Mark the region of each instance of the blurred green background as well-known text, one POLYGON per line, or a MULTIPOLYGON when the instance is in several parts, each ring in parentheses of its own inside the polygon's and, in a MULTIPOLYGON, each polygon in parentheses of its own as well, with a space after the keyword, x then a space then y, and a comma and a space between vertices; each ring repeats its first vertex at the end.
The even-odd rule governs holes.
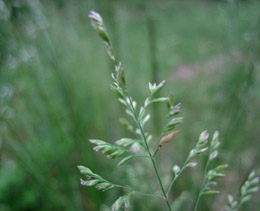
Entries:
MULTIPOLYGON (((101 155, 93 152, 92 147, 87 140, 92 137, 111 142, 128 135, 117 120, 125 114, 109 87, 112 68, 102 43, 91 26, 87 16, 90 10, 95 10, 102 14, 113 42, 116 54, 122 61, 127 73, 130 92, 140 106, 148 93, 148 83, 166 79, 166 85, 163 94, 167 95, 172 90, 183 107, 182 115, 185 119, 177 139, 158 155, 158 161, 165 185, 170 181, 171 169, 174 164, 182 165, 187 154, 196 141, 201 131, 208 129, 211 134, 216 130, 220 131, 221 151, 217 163, 230 163, 225 178, 218 184, 223 193, 216 197, 203 197, 199 210, 221 210, 227 202, 226 197, 227 193, 238 194, 238 190, 250 171, 255 167, 259 173, 260 143, 260 2, 251 0, 203 1, 151 0, 147 1, 137 0, 122 1, 116 0, 0 0, 0 210, 107 210, 120 194, 122 190, 114 190, 104 193, 80 185, 78 180, 81 176, 76 166, 80 164, 87 166, 105 178, 120 184, 134 183, 146 190, 160 191, 156 180, 152 179, 154 174, 145 165, 137 161, 118 170, 116 162, 109 162, 101 155), (148 177, 152 183, 144 184, 148 177)), ((200 166, 186 172, 173 188, 171 200, 176 199, 175 210, 186 211, 191 209, 202 180, 205 156, 201 156, 200 166)), ((134 197, 132 210, 164 210, 165 206, 163 202, 141 197, 134 197)), ((163 105, 154 107, 151 111, 154 115, 148 128, 156 138, 161 127, 165 109, 163 105)), ((259 192, 243 210, 259 210, 259 192)))

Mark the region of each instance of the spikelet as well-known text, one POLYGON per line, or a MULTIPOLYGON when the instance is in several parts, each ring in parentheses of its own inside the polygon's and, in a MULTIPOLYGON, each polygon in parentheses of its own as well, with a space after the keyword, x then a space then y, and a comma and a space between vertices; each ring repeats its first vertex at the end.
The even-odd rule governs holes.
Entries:
POLYGON ((164 145, 162 144, 167 143, 173 139, 179 132, 179 130, 175 130, 177 131, 174 131, 163 137, 160 141, 160 145, 164 145))

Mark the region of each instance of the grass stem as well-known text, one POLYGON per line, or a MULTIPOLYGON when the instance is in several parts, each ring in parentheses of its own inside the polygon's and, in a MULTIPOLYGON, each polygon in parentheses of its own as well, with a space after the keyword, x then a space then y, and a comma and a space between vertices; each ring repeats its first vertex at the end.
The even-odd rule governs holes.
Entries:
POLYGON ((142 137, 146 147, 147 152, 153 165, 157 178, 159 183, 165 200, 169 210, 171 211, 171 207, 167 196, 161 180, 158 170, 157 166, 154 159, 152 155, 148 144, 146 138, 142 125, 141 125, 136 111, 133 105, 133 103, 130 97, 128 95, 129 103, 130 101, 129 105, 135 118, 136 122, 137 125, 141 132, 142 137))

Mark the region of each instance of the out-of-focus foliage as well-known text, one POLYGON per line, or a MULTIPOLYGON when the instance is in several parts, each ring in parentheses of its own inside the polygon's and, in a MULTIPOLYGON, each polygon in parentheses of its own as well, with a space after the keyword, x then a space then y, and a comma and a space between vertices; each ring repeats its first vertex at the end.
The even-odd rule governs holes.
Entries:
MULTIPOLYGON (((137 162, 134 168, 118 172, 113 171, 116 165, 108 164, 101 156, 96 159, 87 140, 94 137, 114 141, 126 133, 117 122, 122 113, 109 90, 109 78, 111 69, 102 45, 97 39, 87 20, 87 15, 92 8, 102 13, 107 24, 118 55, 125 65, 128 75, 128 81, 134 85, 131 91, 137 100, 146 96, 146 84, 142 81, 150 81, 151 70, 147 24, 147 13, 153 17, 156 32, 159 78, 167 78, 169 90, 175 90, 178 101, 182 101, 185 120, 182 131, 173 145, 172 160, 166 162, 159 168, 165 172, 164 166, 182 162, 182 154, 188 151, 194 142, 194 137, 203 129, 218 129, 220 133, 222 155, 217 158, 223 163, 230 163, 229 171, 222 186, 228 193, 239 188, 247 178, 248 173, 255 167, 259 168, 259 155, 260 95, 260 18, 259 14, 260 6, 259 1, 205 1, 201 2, 159 1, 148 2, 144 1, 73 1, 69 0, 49 1, 25 0, 0 0, 0 184, 0 210, 106 210, 105 204, 110 205, 118 196, 117 192, 102 193, 80 187, 78 171, 75 167, 80 163, 86 165, 106 178, 121 177, 121 183, 130 178, 135 184, 146 168, 137 162)), ((194 200, 203 176, 192 170, 183 180, 178 181, 172 193, 175 198, 179 197, 175 206, 181 210, 190 208, 188 202, 194 200), (188 195, 179 191, 191 188, 195 195, 188 195)), ((205 205, 205 210, 219 210, 219 206, 227 203, 225 194, 213 202, 209 199, 200 202, 205 205)), ((256 210, 260 203, 254 200, 246 208, 250 210, 256 210)), ((136 201, 135 207, 139 210, 144 210, 143 198, 136 201)), ((154 184, 139 184, 145 187, 154 184)), ((164 155, 169 156, 166 148, 164 155)), ((159 106, 159 111, 165 109, 159 106)), ((149 125, 151 132, 153 126, 149 125)))

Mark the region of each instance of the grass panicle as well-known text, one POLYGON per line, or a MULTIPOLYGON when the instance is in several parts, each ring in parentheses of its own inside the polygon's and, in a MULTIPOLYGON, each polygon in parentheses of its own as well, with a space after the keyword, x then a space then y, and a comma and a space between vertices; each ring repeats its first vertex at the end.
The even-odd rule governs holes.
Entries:
POLYGON ((243 205, 249 202, 252 198, 252 194, 253 194, 258 191, 259 191, 259 177, 256 176, 256 172, 254 171, 252 171, 249 175, 247 179, 244 183, 242 187, 241 186, 240 195, 239 197, 236 201, 235 198, 230 193, 227 198, 228 200, 228 205, 226 208, 227 211, 238 211, 242 206, 243 205))
MULTIPOLYGON (((173 171, 174 175, 167 189, 164 186, 160 172, 156 162, 155 157, 164 145, 171 141, 179 132, 177 128, 183 121, 183 117, 176 117, 181 111, 181 103, 175 104, 174 96, 172 93, 167 97, 156 97, 165 84, 165 80, 158 84, 149 82, 148 87, 150 92, 143 105, 139 107, 130 95, 128 90, 126 73, 120 61, 118 61, 113 52, 112 44, 102 18, 98 13, 91 11, 89 15, 92 25, 105 44, 109 57, 113 63, 115 71, 111 74, 112 80, 111 88, 117 96, 119 101, 124 107, 126 113, 135 124, 131 124, 127 119, 121 119, 120 121, 127 130, 131 131, 135 138, 125 138, 115 141, 115 145, 96 139, 88 140, 96 146, 93 149, 106 155, 108 159, 115 159, 120 158, 118 166, 123 165, 134 159, 145 158, 150 160, 156 177, 161 190, 161 195, 155 195, 138 191, 132 186, 115 184, 104 179, 100 176, 92 172, 89 168, 82 166, 78 167, 81 173, 86 176, 86 180, 81 179, 81 185, 94 186, 98 189, 105 191, 115 188, 121 188, 125 190, 126 194, 118 198, 111 207, 113 211, 122 209, 126 210, 130 210, 130 199, 133 194, 138 194, 143 196, 159 198, 164 200, 169 211, 174 210, 172 209, 169 196, 174 184, 186 168, 197 167, 197 162, 192 161, 199 155, 208 151, 209 155, 205 169, 205 178, 201 186, 196 204, 194 210, 197 210, 200 199, 202 195, 217 194, 219 192, 211 188, 216 185, 215 179, 225 176, 219 171, 227 167, 227 165, 221 165, 209 170, 209 166, 214 159, 218 156, 218 146, 219 148, 218 132, 215 132, 210 143, 208 143, 209 134, 206 130, 201 133, 197 142, 194 147, 190 151, 182 167, 174 164, 173 171), (152 140, 152 135, 145 131, 145 126, 151 117, 147 110, 150 105, 157 103, 165 103, 168 107, 164 126, 158 140, 158 146, 155 150, 149 145, 152 140)), ((230 195, 229 200, 231 205, 230 210, 234 210, 239 208, 243 204, 249 200, 252 193, 259 189, 255 186, 258 181, 258 177, 254 177, 252 172, 241 190, 241 196, 239 202, 233 201, 230 195)))

